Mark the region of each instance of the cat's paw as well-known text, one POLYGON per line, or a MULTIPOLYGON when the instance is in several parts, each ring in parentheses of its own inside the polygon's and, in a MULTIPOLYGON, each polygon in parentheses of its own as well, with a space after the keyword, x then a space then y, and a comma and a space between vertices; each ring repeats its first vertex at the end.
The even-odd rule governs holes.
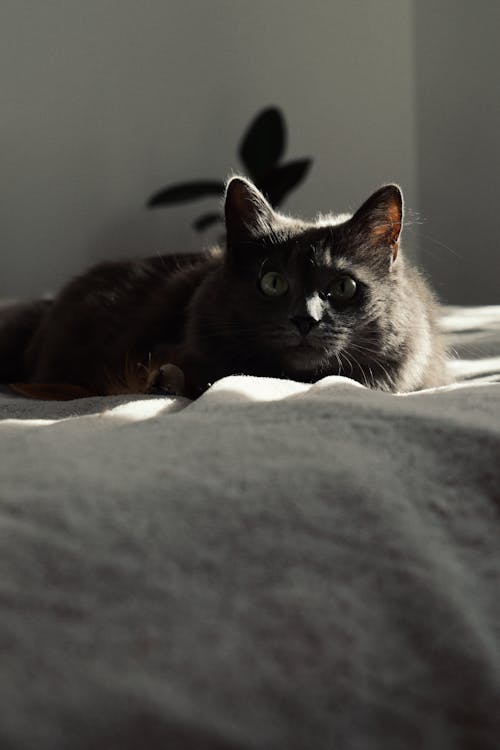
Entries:
POLYGON ((179 396, 185 395, 186 385, 185 376, 182 370, 174 364, 164 364, 151 372, 148 378, 146 389, 147 393, 162 395, 179 396))

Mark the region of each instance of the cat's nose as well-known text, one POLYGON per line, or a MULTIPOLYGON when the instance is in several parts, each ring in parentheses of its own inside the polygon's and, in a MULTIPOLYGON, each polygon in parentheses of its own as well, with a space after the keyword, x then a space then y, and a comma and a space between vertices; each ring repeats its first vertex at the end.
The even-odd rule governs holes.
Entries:
POLYGON ((309 333, 312 328, 318 325, 319 321, 313 317, 309 315, 297 315, 290 319, 292 323, 296 326, 301 334, 305 336, 309 333))

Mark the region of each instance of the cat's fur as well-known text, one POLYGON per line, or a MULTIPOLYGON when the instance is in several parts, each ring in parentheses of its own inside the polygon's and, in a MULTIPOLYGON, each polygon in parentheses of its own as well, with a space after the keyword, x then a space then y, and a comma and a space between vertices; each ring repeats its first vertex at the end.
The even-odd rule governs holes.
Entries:
POLYGON ((252 374, 314 382, 327 375, 345 375, 373 388, 400 393, 440 385, 447 381, 445 349, 437 328, 438 305, 424 280, 398 250, 403 220, 403 200, 398 186, 388 185, 375 192, 353 216, 323 217, 311 223, 277 214, 250 181, 236 177, 228 183, 225 202, 227 249, 193 256, 165 256, 141 260, 101 264, 69 283, 52 302, 23 306, 0 319, 0 379, 41 384, 71 383, 95 395, 171 388, 162 365, 175 365, 185 377, 185 384, 175 388, 194 398, 213 382, 229 374, 252 374), (262 276, 270 271, 286 281, 288 288, 281 296, 267 296, 260 287, 262 276), (351 300, 340 302, 329 291, 347 275, 357 283, 356 294, 351 300))

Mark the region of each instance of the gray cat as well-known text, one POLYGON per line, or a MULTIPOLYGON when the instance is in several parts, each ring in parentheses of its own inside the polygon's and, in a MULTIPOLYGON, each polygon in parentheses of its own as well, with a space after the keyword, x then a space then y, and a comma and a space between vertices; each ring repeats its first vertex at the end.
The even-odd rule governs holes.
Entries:
POLYGON ((237 176, 228 182, 225 201, 227 248, 193 256, 164 256, 149 259, 101 264, 69 283, 53 302, 21 307, 8 313, 0 324, 0 379, 24 381, 17 389, 37 396, 62 397, 62 390, 75 387, 74 395, 168 391, 196 397, 215 381, 229 374, 250 374, 313 382, 328 375, 344 375, 372 388, 393 392, 405 392, 446 384, 446 353, 437 325, 438 305, 426 283, 398 250, 403 222, 403 197, 397 185, 386 185, 374 193, 353 216, 324 216, 311 223, 287 217, 274 211, 252 182, 237 176))

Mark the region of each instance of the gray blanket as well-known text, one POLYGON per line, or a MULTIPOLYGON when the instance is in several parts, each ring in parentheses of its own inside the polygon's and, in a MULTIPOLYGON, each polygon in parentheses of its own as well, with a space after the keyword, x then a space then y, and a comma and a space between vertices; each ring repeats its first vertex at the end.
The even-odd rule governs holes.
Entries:
POLYGON ((499 749, 500 739, 500 307, 468 311, 450 310, 445 321, 459 357, 453 366, 461 384, 402 397, 372 392, 345 378, 328 378, 315 385, 241 377, 222 380, 197 401, 154 397, 85 399, 66 403, 36 402, 0 394, 0 750, 256 749, 269 750, 412 750, 499 749))

